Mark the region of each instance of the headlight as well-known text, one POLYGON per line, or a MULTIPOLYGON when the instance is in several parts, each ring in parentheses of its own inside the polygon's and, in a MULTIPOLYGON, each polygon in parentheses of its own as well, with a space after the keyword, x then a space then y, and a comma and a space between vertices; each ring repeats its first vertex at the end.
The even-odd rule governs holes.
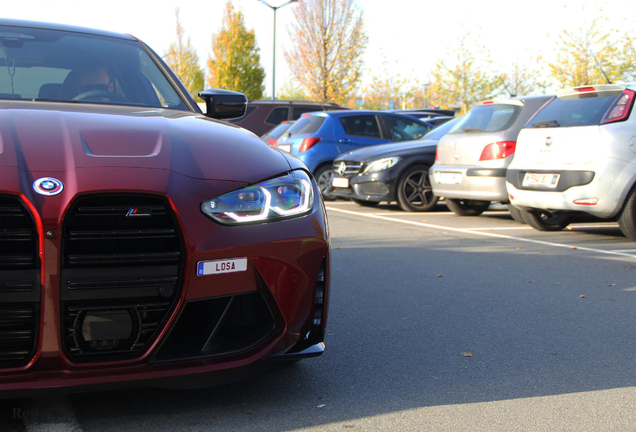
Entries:
POLYGON ((392 167, 402 158, 398 157, 391 157, 389 158, 385 158, 376 160, 370 163, 364 170, 362 174, 378 172, 392 167))
POLYGON ((311 181, 305 171, 295 171, 286 175, 250 186, 204 201, 201 205, 202 212, 213 220, 226 225, 237 225, 251 223, 260 223, 296 217, 309 213, 312 208, 314 200, 314 194, 311 181))

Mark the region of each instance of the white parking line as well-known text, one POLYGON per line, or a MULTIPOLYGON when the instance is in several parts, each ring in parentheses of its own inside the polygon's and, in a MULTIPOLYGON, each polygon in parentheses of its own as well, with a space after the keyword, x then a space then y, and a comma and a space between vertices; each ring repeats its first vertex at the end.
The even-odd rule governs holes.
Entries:
POLYGON ((327 206, 327 210, 348 214, 370 218, 383 220, 405 224, 450 231, 486 236, 519 241, 550 246, 555 247, 581 250, 594 252, 604 254, 636 258, 636 255, 627 253, 590 248, 580 246, 549 242, 544 241, 511 236, 474 230, 475 229, 456 228, 420 222, 404 220, 380 215, 376 214, 362 213, 327 206))

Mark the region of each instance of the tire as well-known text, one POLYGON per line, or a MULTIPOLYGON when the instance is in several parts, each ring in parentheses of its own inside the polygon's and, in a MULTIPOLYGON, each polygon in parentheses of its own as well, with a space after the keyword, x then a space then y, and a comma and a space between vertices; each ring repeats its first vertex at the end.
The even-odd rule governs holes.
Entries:
POLYGON ((619 226, 622 233, 629 239, 636 242, 636 189, 633 189, 630 193, 626 201, 623 209, 618 220, 619 226))
POLYGON ((521 210, 522 217, 528 225, 540 231, 558 231, 562 230, 569 225, 571 218, 570 216, 559 214, 555 214, 542 210, 532 209, 530 210, 521 210))
POLYGON ((511 216, 514 220, 520 223, 525 224, 526 224, 526 222, 523 217, 520 209, 511 204, 508 204, 507 206, 511 216))
POLYGON ((413 165, 406 170, 401 176, 397 184, 397 201, 400 208, 405 211, 412 212, 421 212, 428 211, 435 207, 439 198, 433 195, 432 189, 429 179, 429 167, 422 165, 413 165))
POLYGON ((352 201, 361 206, 366 207, 374 207, 378 205, 379 203, 380 202, 373 201, 369 201, 357 199, 351 199, 352 201))
POLYGON ((476 216, 481 215, 484 211, 488 209, 490 202, 488 201, 462 200, 464 199, 448 199, 447 197, 446 202, 447 207, 457 215, 460 216, 476 216))
POLYGON ((315 170, 314 176, 318 185, 319 189, 322 194, 324 200, 334 200, 337 198, 329 193, 333 190, 332 183, 333 173, 333 169, 331 165, 324 165, 315 170))

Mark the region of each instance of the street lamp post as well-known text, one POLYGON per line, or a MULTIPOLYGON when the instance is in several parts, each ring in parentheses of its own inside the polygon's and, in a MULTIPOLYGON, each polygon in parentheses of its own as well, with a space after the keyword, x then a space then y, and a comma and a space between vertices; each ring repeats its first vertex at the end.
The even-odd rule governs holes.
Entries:
POLYGON ((273 59, 272 64, 273 62, 272 69, 272 100, 276 100, 275 85, 275 76, 276 54, 276 20, 277 10, 289 4, 298 2, 298 0, 289 0, 285 3, 278 6, 274 6, 270 5, 267 1, 263 0, 258 0, 262 3, 269 7, 273 10, 273 18, 274 16, 273 25, 273 59))

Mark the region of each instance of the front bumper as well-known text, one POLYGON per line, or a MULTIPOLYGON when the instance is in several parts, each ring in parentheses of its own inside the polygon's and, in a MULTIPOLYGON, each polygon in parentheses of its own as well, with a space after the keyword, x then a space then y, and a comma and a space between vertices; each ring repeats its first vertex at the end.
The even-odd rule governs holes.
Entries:
POLYGON ((375 173, 359 175, 346 175, 341 176, 334 172, 334 177, 348 178, 349 187, 346 188, 334 187, 331 195, 343 198, 355 199, 374 202, 391 201, 396 201, 395 185, 397 181, 398 170, 390 169, 375 173))
MULTIPOLYGON (((0 318, 4 330, 10 329, 13 339, 28 337, 26 348, 20 348, 23 356, 0 364, 0 390, 3 397, 13 397, 14 392, 112 386, 145 386, 190 375, 229 371, 272 359, 293 360, 321 355, 328 311, 329 289, 329 242, 326 215, 319 200, 310 215, 276 223, 238 227, 223 227, 209 220, 198 211, 197 191, 208 189, 206 181, 179 177, 188 187, 176 188, 182 193, 170 196, 157 192, 143 194, 120 192, 127 196, 156 198, 167 203, 165 209, 174 216, 178 252, 161 252, 162 256, 177 257, 172 265, 145 265, 154 250, 121 255, 118 259, 130 259, 133 254, 140 264, 127 267, 91 263, 90 259, 114 259, 110 253, 100 253, 99 239, 116 229, 107 228, 105 234, 91 231, 94 245, 84 262, 70 246, 73 238, 83 236, 81 227, 67 225, 75 196, 58 218, 23 195, 2 193, 15 203, 22 202, 33 219, 34 270, 36 274, 31 292, 0 292, 0 309, 12 311, 0 318), (238 258, 247 259, 246 271, 198 275, 198 262, 238 258), (26 306, 31 308, 29 329, 16 320, 25 316, 26 306), (160 314, 153 315, 159 303, 167 303, 160 314), (75 269, 68 261, 81 263, 75 269), (154 271, 167 273, 153 277, 154 271), (174 286, 165 285, 170 277, 174 286), (7 317, 18 317, 10 323, 7 317)), ((15 271, 0 272, 0 282, 7 283, 16 280, 15 271)), ((152 228, 157 237, 165 236, 165 228, 152 228)), ((105 194, 93 194, 100 202, 105 194)), ((135 239, 131 245, 144 241, 135 239)), ((109 197, 120 193, 108 192, 109 197)))

